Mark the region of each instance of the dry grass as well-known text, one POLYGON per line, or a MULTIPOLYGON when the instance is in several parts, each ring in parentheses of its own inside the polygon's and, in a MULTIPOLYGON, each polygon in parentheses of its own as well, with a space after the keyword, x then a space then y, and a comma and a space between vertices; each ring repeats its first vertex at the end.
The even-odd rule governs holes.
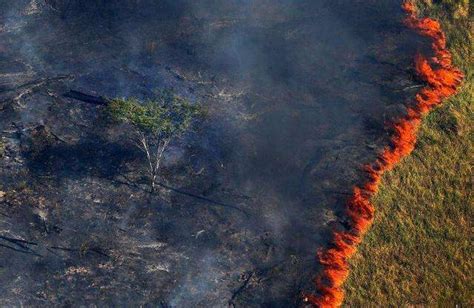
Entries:
POLYGON ((474 91, 473 78, 474 67, 473 54, 472 8, 468 0, 419 1, 420 14, 440 19, 448 36, 449 48, 453 53, 456 65, 465 71, 466 78, 463 86, 458 94, 428 116, 419 133, 417 149, 393 171, 385 175, 380 192, 374 200, 377 210, 374 225, 351 262, 351 274, 346 285, 346 306, 428 306, 453 307, 457 304, 465 307, 474 305, 472 225, 473 218, 472 177, 472 167, 474 160, 474 109, 472 104, 474 91))

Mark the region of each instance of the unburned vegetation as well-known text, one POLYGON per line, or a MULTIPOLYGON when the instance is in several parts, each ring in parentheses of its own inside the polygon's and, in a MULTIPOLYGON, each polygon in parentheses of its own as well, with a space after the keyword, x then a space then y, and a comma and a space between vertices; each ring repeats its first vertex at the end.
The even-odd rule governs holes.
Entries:
POLYGON ((472 224, 473 208, 472 191, 473 137, 473 112, 472 99, 473 89, 472 24, 469 9, 469 1, 445 1, 433 3, 427 1, 417 4, 421 15, 439 19, 448 37, 448 46, 453 54, 454 63, 466 73, 464 83, 459 92, 426 118, 419 133, 417 146, 413 154, 393 171, 385 175, 379 193, 373 200, 377 210, 373 227, 360 246, 359 251, 351 262, 351 274, 345 288, 347 293, 346 304, 357 306, 375 305, 380 306, 432 305, 449 306, 468 306, 473 304, 472 224))

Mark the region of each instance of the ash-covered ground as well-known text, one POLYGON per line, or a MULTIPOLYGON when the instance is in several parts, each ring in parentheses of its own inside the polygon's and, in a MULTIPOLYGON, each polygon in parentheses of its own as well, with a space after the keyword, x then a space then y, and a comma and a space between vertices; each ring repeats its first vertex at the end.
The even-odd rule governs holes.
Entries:
POLYGON ((414 77, 412 63, 416 51, 423 45, 419 38, 403 25, 399 1, 387 0, 222 0, 101 0, 0 0, 0 305, 5 306, 66 306, 70 305, 188 307, 291 307, 301 305, 301 292, 313 290, 312 280, 318 269, 315 252, 327 243, 331 229, 344 227, 343 205, 353 185, 362 179, 361 164, 374 160, 377 150, 386 145, 389 130, 385 124, 404 112, 404 104, 412 99, 419 83, 414 77), (70 89, 94 96, 152 98, 164 88, 205 107, 208 115, 199 121, 192 132, 170 146, 160 178, 161 187, 155 195, 148 192, 144 157, 130 142, 130 130, 105 120, 103 107, 64 97, 70 89))

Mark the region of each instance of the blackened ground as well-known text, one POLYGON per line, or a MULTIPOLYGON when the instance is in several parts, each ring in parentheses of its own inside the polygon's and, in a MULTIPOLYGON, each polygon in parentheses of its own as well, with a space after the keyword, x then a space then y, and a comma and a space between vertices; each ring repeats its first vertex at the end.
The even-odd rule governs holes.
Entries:
POLYGON ((313 290, 311 280, 318 269, 314 252, 326 244, 331 228, 343 228, 344 216, 340 212, 352 185, 361 180, 360 165, 373 159, 377 150, 386 144, 386 123, 404 112, 404 103, 411 99, 419 82, 413 79, 412 60, 416 51, 426 45, 403 26, 399 1, 312 1, 269 0, 245 1, 171 1, 1 0, 0 5, 0 129, 3 147, 0 163, 0 304, 5 305, 145 305, 181 307, 260 306, 285 307, 301 305, 301 291, 313 290), (152 98, 162 89, 169 89, 208 109, 208 115, 184 138, 174 143, 167 154, 159 193, 152 195, 147 192, 143 158, 128 139, 132 136, 126 127, 107 122, 100 107, 63 96, 71 89, 96 96, 152 98))

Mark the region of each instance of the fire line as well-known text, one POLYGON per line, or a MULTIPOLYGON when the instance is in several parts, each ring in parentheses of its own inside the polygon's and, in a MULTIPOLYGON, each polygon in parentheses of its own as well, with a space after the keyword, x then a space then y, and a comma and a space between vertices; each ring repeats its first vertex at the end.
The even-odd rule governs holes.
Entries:
POLYGON ((375 162, 364 166, 369 178, 364 184, 353 188, 353 192, 346 205, 346 214, 349 219, 350 228, 346 231, 335 231, 329 248, 318 252, 317 257, 323 268, 321 272, 315 279, 317 294, 304 294, 304 300, 307 304, 317 307, 338 307, 342 305, 344 298, 343 284, 349 275, 348 259, 356 252, 356 248, 371 225, 374 218, 374 207, 370 200, 377 192, 383 173, 392 169, 403 158, 409 155, 413 150, 416 143, 417 131, 424 116, 436 106, 441 104, 443 100, 455 93, 463 78, 462 72, 453 66, 451 53, 446 49, 446 36, 442 30, 439 22, 430 18, 418 18, 413 0, 405 0, 401 6, 407 15, 405 19, 405 24, 419 33, 431 39, 432 43, 433 56, 417 55, 415 59, 415 66, 418 76, 427 83, 415 97, 414 106, 408 107, 406 115, 393 123, 393 133, 390 144, 378 156, 375 162))

